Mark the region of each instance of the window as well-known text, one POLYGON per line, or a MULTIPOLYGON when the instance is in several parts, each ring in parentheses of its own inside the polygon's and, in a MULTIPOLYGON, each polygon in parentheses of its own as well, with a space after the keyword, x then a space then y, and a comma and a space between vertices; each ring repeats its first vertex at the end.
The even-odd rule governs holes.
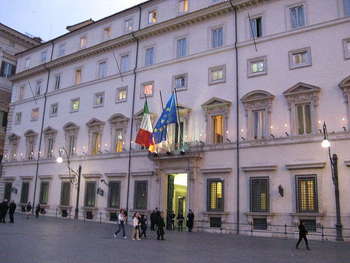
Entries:
POLYGON ((36 83, 35 96, 40 96, 41 92, 42 81, 40 80, 39 79, 36 83))
POLYGON ((80 47, 81 49, 86 48, 87 42, 87 38, 88 37, 84 36, 80 38, 80 47))
POLYGON ((177 46, 176 57, 178 58, 183 57, 187 55, 187 40, 186 38, 182 38, 177 40, 177 46))
POLYGON ((253 218, 253 229, 256 230, 267 230, 268 226, 267 223, 267 219, 266 217, 264 218, 253 218))
POLYGON ((29 182, 22 182, 21 194, 20 201, 21 204, 26 204, 28 202, 29 190, 29 182))
POLYGON ((220 83, 224 83, 226 80, 226 66, 224 65, 222 66, 218 66, 210 68, 209 69, 209 85, 219 84, 220 83))
POLYGON ((212 48, 218 48, 223 46, 223 27, 219 27, 211 30, 211 36, 212 34, 211 40, 211 44, 212 48))
POLYGON ((343 40, 344 54, 344 58, 346 59, 350 59, 350 37, 349 39, 345 39, 343 40))
POLYGON ((26 142, 27 146, 26 151, 26 156, 28 160, 32 160, 34 159, 34 155, 35 143, 36 135, 33 134, 33 135, 26 136, 26 142))
POLYGON ((224 211, 224 184, 223 180, 219 179, 208 179, 207 182, 207 187, 208 185, 207 192, 208 197, 207 210, 210 211, 224 211))
POLYGON ((91 152, 90 150, 91 155, 96 155, 100 153, 101 153, 101 132, 97 131, 91 133, 91 152))
POLYGON ((42 52, 41 53, 41 63, 45 63, 47 60, 47 51, 46 50, 42 52))
POLYGON ((107 76, 107 62, 105 61, 101 62, 100 62, 98 66, 98 77, 99 79, 104 78, 107 76))
POLYGON ((141 95, 142 98, 147 97, 145 96, 149 97, 153 96, 154 88, 154 82, 150 82, 142 84, 142 88, 141 95))
POLYGON ((95 207, 96 195, 96 182, 87 181, 85 187, 85 203, 84 201, 85 207, 95 207))
POLYGON ((298 135, 311 134, 312 132, 311 111, 311 105, 309 104, 298 104, 297 106, 296 104, 297 122, 298 135))
POLYGON ((350 16, 350 0, 343 0, 344 4, 344 15, 346 16, 350 16))
POLYGON ((71 112, 78 112, 80 107, 80 99, 79 98, 71 100, 71 112))
POLYGON ((82 69, 76 69, 75 72, 75 85, 79 85, 81 83, 82 77, 82 69))
POLYGON ((69 156, 73 156, 75 153, 76 137, 76 135, 72 135, 74 134, 68 136, 68 150, 69 156))
POLYGON ((124 31, 125 33, 130 32, 133 30, 133 25, 134 23, 133 18, 128 18, 130 19, 126 19, 124 22, 124 31))
POLYGON ((69 182, 62 182, 61 185, 61 192, 60 205, 63 206, 68 206, 70 205, 70 201, 71 183, 69 182))
POLYGON ((39 203, 42 205, 46 205, 48 204, 49 190, 49 182, 41 182, 40 187, 40 192, 39 203))
POLYGON ((212 116, 213 128, 213 142, 214 144, 218 144, 223 143, 224 132, 223 121, 223 115, 214 115, 216 116, 212 116))
POLYGON ((189 0, 179 0, 179 13, 183 13, 188 12, 189 8, 189 0))
POLYGON ((256 58, 250 59, 248 61, 248 77, 253 77, 257 76, 266 75, 267 73, 267 58, 265 57, 260 57, 256 58))
POLYGON ((103 39, 105 40, 110 38, 111 36, 111 27, 107 27, 103 29, 103 39))
POLYGON ((65 43, 61 43, 63 44, 59 44, 58 51, 58 57, 64 56, 65 54, 65 43))
POLYGON ((21 112, 17 112, 15 115, 15 124, 20 124, 21 123, 22 113, 21 112))
POLYGON ((34 108, 36 109, 32 109, 31 116, 31 120, 33 121, 37 121, 39 118, 39 108, 34 108))
POLYGON ((265 137, 266 136, 265 131, 266 131, 265 122, 266 124, 265 117, 265 110, 255 110, 257 111, 253 111, 254 121, 254 126, 253 135, 254 139, 261 139, 265 137))
POLYGON ((291 28, 297 28, 305 26, 305 16, 304 5, 299 5, 297 6, 291 7, 289 10, 290 14, 291 28))
POLYGON ((123 88, 119 88, 117 89, 116 102, 119 103, 127 101, 127 87, 121 87, 123 88))
POLYGON ((61 78, 61 74, 57 74, 56 76, 55 74, 54 90, 59 90, 60 88, 61 78))
POLYGON ((28 69, 30 66, 30 61, 31 63, 30 58, 26 58, 25 61, 25 69, 28 69))
POLYGON ((53 156, 53 150, 54 142, 54 138, 50 136, 50 138, 49 136, 46 140, 47 145, 46 148, 47 148, 46 151, 47 149, 46 155, 47 159, 51 159, 53 156))
POLYGON ((124 132, 123 129, 116 129, 115 137, 116 135, 115 142, 115 152, 122 152, 123 150, 124 143, 123 132, 124 132))
POLYGON ((134 196, 134 209, 142 210, 146 210, 147 208, 148 182, 146 181, 135 181, 134 196))
MULTIPOLYGON (((76 151, 76 145, 79 128, 80 127, 71 122, 70 122, 66 124, 65 124, 63 128, 65 133, 65 145, 69 156, 71 156, 75 155, 76 151)), ((84 152, 84 147, 83 150, 84 152)))
POLYGON ((105 105, 104 104, 104 92, 99 92, 101 93, 96 93, 94 96, 94 106, 96 107, 105 105))
POLYGON ((0 109, 0 127, 2 127, 6 128, 7 124, 8 117, 8 113, 4 111, 1 111, 0 109))
POLYGON ((9 143, 9 159, 10 161, 18 159, 16 158, 17 154, 17 148, 19 143, 20 137, 14 134, 13 134, 8 137, 9 143))
POLYGON ((103 130, 105 122, 99 120, 95 118, 93 118, 86 124, 88 127, 89 143, 88 148, 90 156, 91 155, 96 155, 101 153, 101 144, 103 132, 103 130))
POLYGON ((1 65, 0 76, 1 77, 2 77, 8 78, 15 74, 16 68, 16 66, 12 64, 5 61, 2 61, 1 65))
POLYGON ((125 55, 121 56, 121 72, 123 73, 129 71, 129 55, 125 55))
POLYGON ((6 182, 5 184, 4 195, 4 199, 11 200, 12 187, 12 183, 10 182, 6 182))
POLYGON ((21 86, 20 88, 19 86, 18 99, 19 100, 23 100, 24 98, 25 90, 25 86, 21 86))
POLYGON ((152 47, 148 48, 147 48, 145 52, 145 66, 149 66, 154 64, 154 48, 152 47))
POLYGON ((262 17, 255 17, 250 19, 250 32, 251 38, 257 38, 262 37, 263 33, 262 32, 262 17))
POLYGON ((309 48, 304 48, 302 49, 294 50, 289 52, 289 68, 292 69, 310 66, 312 65, 311 49, 309 48))
POLYGON ((250 211, 253 212, 268 212, 269 210, 269 179, 267 178, 250 178, 250 211))
POLYGON ((108 201, 108 208, 120 208, 120 182, 109 182, 109 186, 108 201))
POLYGON ((148 15, 148 24, 152 24, 157 23, 157 10, 153 10, 149 12, 148 15))
POLYGON ((180 74, 182 75, 178 75, 174 77, 174 88, 178 91, 182 90, 186 90, 187 89, 188 79, 188 75, 186 74, 180 74))
POLYGON ((305 212, 305 213, 310 212, 317 212, 318 210, 317 188, 317 183, 316 176, 296 176, 296 184, 297 190, 296 188, 297 198, 297 208, 298 212, 302 213, 305 212))

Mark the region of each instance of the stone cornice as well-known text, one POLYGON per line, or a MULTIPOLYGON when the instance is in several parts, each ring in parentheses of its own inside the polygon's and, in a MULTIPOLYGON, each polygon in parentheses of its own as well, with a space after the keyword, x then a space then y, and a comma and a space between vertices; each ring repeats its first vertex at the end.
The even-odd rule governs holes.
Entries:
POLYGON ((19 178, 24 181, 28 181, 33 180, 33 176, 20 176, 19 178))
POLYGON ((83 174, 83 177, 86 179, 98 179, 102 177, 102 175, 97 173, 91 173, 87 174, 83 174))
POLYGON ((139 171, 137 172, 133 172, 132 171, 131 176, 137 177, 138 176, 152 176, 154 175, 154 171, 139 171))
POLYGON ((109 178, 109 179, 113 179, 122 177, 126 177, 127 175, 127 173, 119 172, 115 172, 117 173, 105 173, 105 176, 109 178))
POLYGON ((287 170, 296 170, 313 169, 321 169, 325 168, 326 164, 325 162, 307 162, 309 163, 304 163, 286 164, 285 166, 287 170))
POLYGON ((254 166, 244 166, 240 168, 245 172, 256 172, 269 171, 273 171, 277 170, 277 165, 258 165, 254 166))
POLYGON ((52 180, 53 178, 53 176, 51 175, 39 175, 39 179, 42 180, 52 180))
POLYGON ((232 168, 228 167, 230 168, 214 168, 200 169, 201 173, 204 174, 213 174, 226 173, 230 173, 232 172, 232 168))

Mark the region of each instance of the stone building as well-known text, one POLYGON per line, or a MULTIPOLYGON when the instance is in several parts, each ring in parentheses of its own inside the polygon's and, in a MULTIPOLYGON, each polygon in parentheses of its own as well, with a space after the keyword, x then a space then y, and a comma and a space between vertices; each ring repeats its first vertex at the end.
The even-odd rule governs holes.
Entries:
POLYGON ((286 232, 294 235, 296 222, 303 219, 317 238, 322 233, 334 236, 336 219, 335 198, 328 152, 321 147, 323 136, 322 124, 327 123, 332 152, 338 153, 338 162, 341 216, 345 235, 349 236, 350 220, 350 204, 347 190, 350 185, 350 122, 348 97, 350 92, 350 0, 234 0, 230 1, 210 0, 151 0, 98 21, 90 20, 68 27, 68 33, 17 55, 18 62, 17 73, 13 78, 15 91, 12 96, 7 134, 3 181, 9 187, 19 189, 17 194, 11 194, 11 198, 22 204, 28 201, 40 202, 49 215, 73 216, 77 197, 77 169, 80 164, 82 168, 79 209, 79 218, 108 221, 115 219, 115 212, 121 207, 146 213, 157 207, 164 211, 174 210, 176 214, 192 209, 195 214, 195 230, 248 233, 279 236, 286 232), (160 146, 158 155, 149 154, 133 142, 141 121, 146 96, 154 123, 162 112, 161 92, 165 104, 173 89, 177 89, 179 120, 178 126, 168 126, 168 142, 160 146), (65 160, 59 165, 55 159, 60 156, 65 160), (35 93, 29 91, 29 82, 35 93))

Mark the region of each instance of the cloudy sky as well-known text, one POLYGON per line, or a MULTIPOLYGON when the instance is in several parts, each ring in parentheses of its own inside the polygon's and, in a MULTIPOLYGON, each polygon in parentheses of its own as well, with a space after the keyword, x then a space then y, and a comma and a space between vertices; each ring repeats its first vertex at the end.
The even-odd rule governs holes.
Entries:
POLYGON ((90 18, 97 20, 137 4, 146 1, 144 0, 0 0, 1 4, 0 13, 0 22, 23 33, 28 33, 32 35, 41 37, 45 41, 54 38, 67 32, 65 28, 68 25, 72 25, 90 18))

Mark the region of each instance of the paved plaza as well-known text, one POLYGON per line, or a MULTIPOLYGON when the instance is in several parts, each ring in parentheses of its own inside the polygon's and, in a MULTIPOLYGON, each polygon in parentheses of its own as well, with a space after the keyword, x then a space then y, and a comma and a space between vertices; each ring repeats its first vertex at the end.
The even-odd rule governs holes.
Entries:
POLYGON ((74 221, 46 217, 26 219, 18 215, 15 224, 0 224, 0 263, 143 263, 157 262, 164 263, 186 262, 215 263, 233 262, 256 263, 264 262, 279 263, 299 262, 336 263, 350 263, 350 243, 340 243, 324 241, 311 241, 311 251, 306 251, 304 247, 298 250, 294 249, 296 240, 292 239, 265 238, 222 234, 212 234, 200 232, 189 233, 167 232, 165 241, 156 241, 152 232, 149 240, 134 241, 130 240, 130 229, 128 229, 128 239, 113 239, 112 234, 116 227, 116 224, 101 224, 93 222, 74 221))

